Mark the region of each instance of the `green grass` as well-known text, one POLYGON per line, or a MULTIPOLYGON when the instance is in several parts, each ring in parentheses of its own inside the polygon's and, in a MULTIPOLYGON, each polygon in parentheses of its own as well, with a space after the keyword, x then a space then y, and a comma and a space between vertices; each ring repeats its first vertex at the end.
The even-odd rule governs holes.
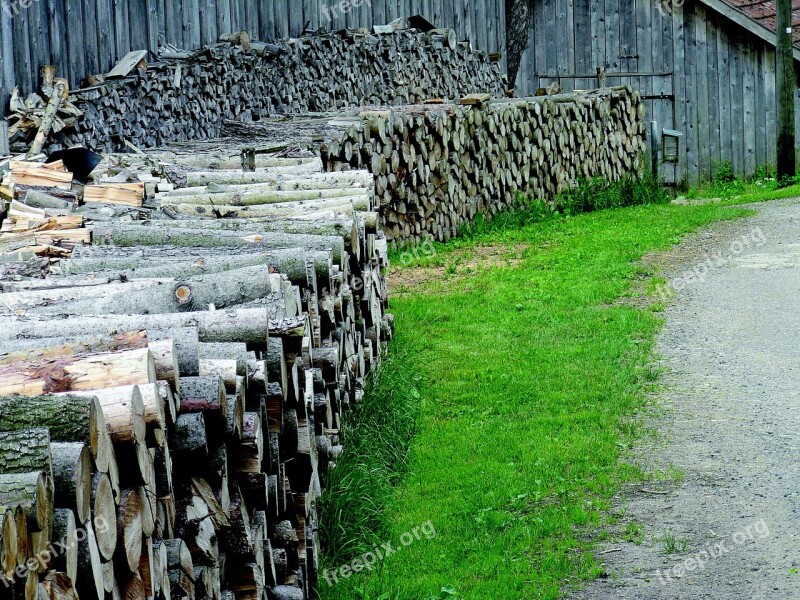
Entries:
POLYGON ((620 459, 640 431, 637 418, 658 378, 658 370, 648 366, 654 337, 662 322, 657 312, 617 301, 643 287, 633 284, 648 274, 636 263, 645 253, 670 247, 687 233, 716 221, 748 213, 718 204, 689 206, 651 204, 576 215, 550 214, 540 205, 470 228, 466 237, 435 247, 412 262, 444 267, 479 245, 524 245, 521 264, 494 267, 468 277, 455 275, 392 300, 391 309, 396 318, 396 337, 391 346, 392 365, 372 406, 385 407, 387 396, 409 416, 419 407, 419 418, 401 418, 399 435, 377 428, 393 425, 391 419, 360 428, 370 440, 344 453, 366 463, 353 491, 342 480, 326 497, 322 521, 333 503, 343 530, 325 537, 332 542, 322 568, 335 568, 386 541, 400 550, 366 570, 320 588, 323 600, 529 599, 558 597, 566 585, 593 577, 600 571, 591 554, 593 542, 604 537, 611 497, 623 481, 640 481, 642 474, 620 459), (400 542, 403 534, 430 522, 436 537, 420 536, 405 548, 400 542), (369 456, 385 440, 398 445, 375 463, 369 456), (370 482, 370 464, 380 483, 370 482), (360 533, 347 532, 353 522, 360 533))
POLYGON ((703 184, 689 189, 685 196, 690 199, 719 198, 729 204, 740 204, 795 197, 800 196, 800 175, 783 182, 778 182, 771 170, 765 167, 759 168, 755 176, 747 181, 734 177, 730 162, 723 162, 715 165, 712 181, 703 184))

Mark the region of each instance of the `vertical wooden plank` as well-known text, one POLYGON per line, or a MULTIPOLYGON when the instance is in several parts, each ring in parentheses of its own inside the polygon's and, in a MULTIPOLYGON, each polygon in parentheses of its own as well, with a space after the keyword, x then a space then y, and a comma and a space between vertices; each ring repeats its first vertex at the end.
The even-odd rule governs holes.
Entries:
POLYGON ((767 46, 764 50, 764 83, 766 130, 766 165, 773 169, 776 165, 776 155, 777 133, 776 124, 777 120, 776 107, 776 58, 774 49, 767 46))
MULTIPOLYGON (((592 63, 589 72, 593 72, 598 68, 605 67, 607 63, 605 39, 606 33, 606 24, 604 0, 590 0, 591 12, 591 47, 592 51, 591 58, 592 63)), ((538 32, 543 30, 537 27, 538 32)))
POLYGON ((12 20, 13 26, 13 61, 16 77, 16 82, 19 87, 22 94, 25 95, 34 91, 34 81, 32 77, 32 70, 29 66, 32 60, 30 44, 30 34, 27 21, 29 17, 27 13, 20 13, 12 20))
POLYGON ((742 94, 744 111, 743 115, 744 151, 744 176, 748 178, 754 176, 756 165, 756 148, 755 93, 755 77, 753 40, 749 35, 741 48, 742 54, 742 94))
POLYGON ((709 153, 710 149, 708 141, 711 134, 709 127, 709 93, 707 40, 706 27, 706 10, 701 4, 695 4, 695 49, 691 61, 695 66, 694 90, 689 92, 696 97, 697 123, 697 152, 698 176, 700 180, 708 180, 711 174, 709 153))
POLYGON ((605 0, 604 4, 605 16, 605 44, 606 50, 605 54, 606 68, 609 73, 616 73, 620 72, 620 41, 619 37, 620 29, 620 0, 605 0))
POLYGON ((14 66, 13 29, 11 15, 4 11, 0 11, 0 117, 5 116, 7 112, 7 106, 10 94, 16 84, 14 66))
POLYGON ((113 12, 115 36, 114 39, 114 55, 111 60, 112 65, 129 51, 131 47, 131 36, 130 38, 131 29, 129 19, 130 12, 129 9, 129 0, 113 0, 113 12))
POLYGON ((720 28, 717 32, 717 71, 719 94, 719 102, 718 106, 720 123, 719 136, 720 162, 732 162, 731 145, 731 106, 730 49, 728 38, 724 30, 720 28))
POLYGON ((274 18, 275 14, 274 4, 274 0, 263 0, 258 3, 259 13, 259 38, 264 41, 274 41, 275 37, 275 22, 274 18))
POLYGON ((558 33, 556 27, 556 22, 557 18, 556 11, 556 0, 543 0, 542 5, 544 13, 546 31, 547 33, 545 51, 545 71, 547 75, 552 75, 556 73, 558 69, 557 58, 557 39, 558 33))
POLYGON ((66 49, 66 26, 67 18, 65 0, 46 0, 47 17, 49 25, 50 43, 50 53, 49 62, 57 67, 59 76, 63 77, 70 81, 72 80, 70 66, 66 49))
POLYGON ((721 160, 719 130, 720 132, 719 95, 719 79, 717 67, 718 63, 717 51, 718 25, 715 16, 709 12, 708 16, 713 18, 707 22, 707 71, 708 93, 707 105, 708 117, 708 128, 710 175, 714 174, 714 168, 721 160))
POLYGON ((475 28, 474 35, 471 39, 474 48, 481 50, 487 51, 488 47, 488 32, 485 24, 487 17, 487 0, 478 0, 474 3, 475 9, 475 15, 474 20, 475 28))
MULTIPOLYGON (((386 8, 387 0, 373 0, 372 9, 372 25, 382 25, 386 24, 387 20, 386 15, 387 10, 386 8)), ((429 14, 426 18, 430 18, 429 14)))
POLYGON ((560 75, 567 73, 567 46, 570 45, 570 41, 567 29, 567 20, 566 16, 567 6, 567 0, 552 0, 553 14, 555 20, 554 24, 553 22, 555 38, 561 42, 556 44, 554 39, 553 47, 554 57, 548 59, 549 66, 553 68, 552 73, 557 73, 560 75))
POLYGON ((731 108, 730 114, 731 118, 731 162, 735 173, 739 176, 744 176, 745 171, 744 162, 744 142, 742 112, 743 108, 741 54, 738 48, 742 41, 732 38, 730 48, 730 56, 729 60, 730 74, 731 108))
POLYGON ((684 132, 683 155, 675 170, 676 182, 680 183, 686 176, 687 154, 688 143, 686 138, 687 126, 685 100, 686 96, 685 78, 681 75, 684 68, 684 51, 685 37, 684 16, 685 6, 674 6, 672 12, 672 34, 673 48, 672 59, 674 105, 674 122, 677 129, 684 132))
POLYGON ((39 1, 30 5, 25 12, 28 19, 29 28, 32 47, 32 62, 27 66, 31 70, 32 80, 37 92, 39 89, 39 67, 45 64, 50 64, 51 60, 51 55, 50 26, 47 9, 47 3, 39 1))
POLYGON ((149 47, 149 38, 148 33, 149 23, 148 4, 147 0, 129 0, 129 5, 130 41, 130 45, 129 50, 147 50, 149 47))
POLYGON ((684 82, 686 128, 684 136, 686 140, 687 160, 687 176, 690 184, 697 184, 700 170, 699 151, 699 145, 697 93, 698 82, 697 77, 697 68, 695 57, 697 52, 696 31, 696 18, 695 5, 688 5, 684 7, 685 20, 684 25, 684 74, 682 78, 684 82))
POLYGON ((230 0, 229 4, 230 8, 230 22, 231 32, 241 31, 240 4, 239 0, 230 0))
POLYGON ((754 63, 755 70, 754 74, 755 86, 755 108, 756 136, 756 167, 766 167, 768 164, 766 144, 767 136, 765 85, 766 69, 764 64, 766 55, 764 45, 759 42, 755 47, 755 56, 756 60, 754 63))
POLYGON ((159 19, 158 0, 145 0, 146 22, 146 48, 151 52, 153 56, 156 56, 159 45, 159 19))
MULTIPOLYGON (((635 0, 636 20, 635 43, 633 46, 634 52, 631 53, 638 55, 636 62, 637 71, 643 73, 653 73, 654 69, 653 60, 653 44, 652 40, 655 32, 654 20, 658 15, 658 10, 654 11, 652 6, 648 0, 635 0)), ((648 94, 652 93, 652 81, 650 81, 648 94)))
POLYGON ((281 38, 289 38, 289 13, 292 0, 276 0, 274 5, 275 11, 276 37, 281 38))
POLYGON ((183 23, 184 31, 184 42, 189 50, 194 50, 201 47, 200 10, 200 0, 182 0, 183 23))
MULTIPOLYGON (((386 0, 385 10, 386 14, 386 24, 398 18, 398 0, 386 0)), ((434 24, 435 24, 439 14, 437 10, 431 17, 434 24)), ((437 7, 440 6, 438 2, 434 5, 437 7)))
MULTIPOLYGON (((79 78, 100 73, 99 66, 98 37, 96 33, 97 27, 97 2, 76 3, 69 1, 68 6, 68 23, 70 31, 68 33, 68 47, 71 53, 82 48, 82 57, 83 65, 82 69, 76 62, 75 69, 81 71, 79 78), (71 30, 76 27, 82 31, 79 35, 71 30)), ((75 57, 70 56, 71 61, 78 61, 75 57)))
POLYGON ((573 10, 574 12, 574 28, 572 34, 572 39, 575 46, 575 73, 583 75, 594 72, 595 68, 592 59, 592 44, 587 42, 587 33, 591 34, 592 30, 591 19, 591 7, 590 0, 574 0, 573 10))
POLYGON ((160 35, 159 42, 160 43, 165 39, 166 33, 166 9, 165 4, 166 0, 157 0, 158 4, 158 31, 160 35))
MULTIPOLYGON (((165 0, 165 35, 167 43, 172 44, 180 48, 187 48, 184 42, 183 29, 183 18, 181 12, 181 3, 170 0, 165 0)), ((221 4, 228 0, 219 0, 221 4)))
POLYGON ((200 0, 199 6, 200 32, 200 41, 201 45, 209 45, 214 43, 219 39, 219 35, 217 27, 217 11, 216 0, 200 0))
POLYGON ((84 39, 84 32, 89 30, 84 21, 83 2, 65 2, 66 16, 66 34, 65 38, 66 56, 69 67, 69 80, 71 89, 77 88, 82 78, 93 73, 87 73, 85 57, 89 49, 84 39))
POLYGON ((232 32, 231 21, 231 0, 217 0, 216 4, 217 16, 217 31, 218 35, 232 32))
MULTIPOLYGON (((302 4, 295 0, 289 4, 288 8, 289 28, 289 37, 298 37, 301 35, 303 27, 303 17, 302 4)), ((348 12, 348 17, 352 17, 352 10, 348 12)))
MULTIPOLYGON (((619 54, 622 58, 619 59, 619 71, 629 73, 638 72, 636 41, 637 26, 636 19, 636 11, 635 0, 619 0, 619 54)), ((631 84, 632 80, 628 78, 623 78, 624 82, 631 84)))

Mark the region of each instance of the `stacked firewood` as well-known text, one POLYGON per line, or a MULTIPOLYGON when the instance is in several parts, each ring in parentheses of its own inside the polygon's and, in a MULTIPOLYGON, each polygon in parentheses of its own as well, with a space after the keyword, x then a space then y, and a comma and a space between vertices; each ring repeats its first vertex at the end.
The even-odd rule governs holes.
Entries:
POLYGON ((248 170, 228 169, 225 155, 187 160, 185 197, 227 195, 230 207, 246 207, 255 196, 270 199, 256 218, 216 219, 216 202, 187 218, 169 201, 143 221, 97 211, 92 221, 92 243, 76 246, 71 257, 50 266, 46 279, 0 279, 0 451, 0 572, 7 587, 27 599, 104 598, 214 600, 313 597, 319 553, 316 504, 341 450, 339 432, 348 407, 360 399, 366 374, 376 366, 392 331, 385 278, 386 244, 371 206, 373 182, 368 172, 321 174, 319 158, 268 158, 251 155, 248 170))
POLYGON ((378 35, 362 31, 345 30, 333 33, 313 32, 299 38, 279 41, 265 53, 265 44, 250 42, 244 46, 227 42, 195 52, 162 52, 160 60, 126 78, 109 80, 71 94, 70 101, 84 113, 73 128, 67 128, 54 137, 49 150, 80 144, 99 151, 121 151, 126 141, 143 148, 159 146, 169 142, 218 137, 224 119, 258 120, 272 113, 293 113, 334 110, 346 106, 413 104, 432 97, 453 98, 475 91, 505 96, 506 84, 498 63, 490 61, 484 52, 473 51, 468 42, 455 43, 451 31, 421 33, 413 29, 378 35))
POLYGON ((347 127, 342 138, 329 143, 325 158, 330 169, 369 168, 376 180, 376 199, 388 238, 398 242, 417 242, 427 237, 445 241, 454 236, 462 225, 473 220, 478 214, 491 215, 513 205, 521 193, 546 201, 583 179, 599 177, 611 182, 640 169, 645 149, 644 105, 638 93, 623 87, 596 91, 514 100, 488 101, 482 106, 466 98, 463 105, 417 106, 383 112, 361 113, 361 122, 347 127))
MULTIPOLYGON (((481 94, 468 95, 457 102, 347 111, 327 114, 266 119, 258 123, 226 122, 223 134, 235 139, 258 138, 273 143, 282 138, 319 153, 328 171, 368 169, 375 178, 375 210, 379 212, 387 238, 398 244, 414 243, 430 237, 441 241, 453 237, 461 226, 479 215, 492 215, 515 204, 521 194, 547 201, 582 180, 597 177, 614 182, 624 175, 640 172, 645 145, 644 106, 638 93, 621 87, 522 99, 492 100, 481 94)), ((189 215, 193 203, 208 203, 208 199, 187 197, 177 210, 189 215)))

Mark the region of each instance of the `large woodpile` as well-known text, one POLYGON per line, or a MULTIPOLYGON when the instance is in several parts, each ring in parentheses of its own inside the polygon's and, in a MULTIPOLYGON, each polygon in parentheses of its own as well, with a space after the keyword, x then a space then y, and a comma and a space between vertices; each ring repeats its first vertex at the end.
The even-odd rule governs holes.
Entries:
POLYGON ((443 241, 455 236, 459 228, 479 215, 492 215, 513 205, 520 192, 547 201, 580 180, 598 177, 614 182, 624 175, 639 171, 645 148, 645 106, 638 93, 624 87, 587 92, 521 99, 498 100, 479 105, 415 106, 383 112, 362 113, 362 122, 347 129, 341 139, 330 143, 325 157, 330 169, 368 168, 376 178, 376 200, 387 236, 396 242, 417 242, 428 237, 443 241))
MULTIPOLYGON (((213 205, 185 219, 166 202, 162 210, 109 203, 63 210, 86 210, 91 243, 74 246, 71 258, 33 258, 46 277, 8 276, 0 281, 0 551, 0 589, 25 600, 108 599, 245 600, 310 598, 316 581, 319 551, 316 504, 339 454, 342 416, 361 397, 364 377, 376 367, 392 329, 385 279, 386 245, 371 207, 372 176, 363 172, 324 174, 319 159, 250 157, 247 171, 228 167, 229 155, 196 157, 190 170, 180 168, 182 182, 157 180, 156 190, 182 186, 189 198, 204 194, 197 187, 221 186, 235 207, 257 196, 270 199, 256 218, 216 219, 213 205)), ((149 182, 161 159, 129 155, 127 172, 149 182)), ((30 189, 12 189, 15 206, 54 197, 58 188, 30 189)), ((11 252, 0 257, 7 268, 16 259, 11 252)))
POLYGON ((295 113, 336 110, 343 107, 399 105, 420 102, 433 97, 452 99, 473 92, 485 92, 501 97, 508 91, 498 63, 490 60, 483 51, 474 51, 468 42, 456 42, 452 29, 422 33, 416 30, 402 30, 386 34, 372 34, 364 30, 345 30, 331 33, 317 32, 271 44, 243 41, 240 36, 224 36, 232 41, 194 52, 166 51, 145 70, 132 70, 132 76, 120 79, 108 79, 88 88, 75 91, 69 99, 83 116, 58 133, 48 151, 79 144, 104 152, 125 150, 125 141, 144 148, 193 139, 212 139, 219 135, 224 119, 258 120, 272 113, 295 113))
POLYGON ((644 106, 639 94, 624 86, 583 92, 518 99, 490 100, 480 95, 469 95, 456 102, 346 111, 321 115, 263 120, 259 123, 226 122, 224 134, 236 139, 258 138, 274 144, 286 139, 320 154, 328 170, 367 169, 375 176, 376 206, 388 239, 396 243, 415 243, 427 237, 445 241, 455 235, 459 227, 480 215, 492 215, 513 205, 520 193, 548 201, 580 180, 600 177, 610 182, 640 170, 645 148, 644 106))

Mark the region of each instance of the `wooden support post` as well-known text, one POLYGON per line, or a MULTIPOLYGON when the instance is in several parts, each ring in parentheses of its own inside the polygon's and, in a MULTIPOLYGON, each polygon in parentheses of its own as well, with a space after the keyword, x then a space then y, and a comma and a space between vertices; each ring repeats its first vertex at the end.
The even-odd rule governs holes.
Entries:
POLYGON ((777 145, 777 172, 779 181, 795 175, 796 168, 794 103, 795 85, 793 50, 792 21, 792 0, 777 0, 777 12, 776 77, 778 126, 777 145))

